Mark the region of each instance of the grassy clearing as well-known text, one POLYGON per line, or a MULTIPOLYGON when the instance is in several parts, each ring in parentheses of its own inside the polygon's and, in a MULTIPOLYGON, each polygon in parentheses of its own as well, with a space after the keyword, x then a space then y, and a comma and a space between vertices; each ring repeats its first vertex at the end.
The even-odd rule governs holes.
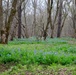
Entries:
POLYGON ((68 38, 58 39, 57 38, 51 39, 49 38, 45 41, 41 40, 43 41, 36 40, 35 38, 31 38, 27 39, 23 39, 19 40, 20 39, 15 39, 15 40, 11 42, 10 41, 8 45, 0 45, 0 64, 6 67, 3 68, 6 70, 6 71, 1 74, 2 75, 32 75, 30 74, 35 75, 44 75, 42 74, 47 75, 62 75, 61 73, 65 73, 63 75, 76 75, 76 48, 75 44, 76 40, 74 39, 69 38, 67 39, 68 38), (7 70, 8 68, 10 70, 7 70), (75 43, 70 43, 73 42, 75 43), (19 68, 20 67, 22 68, 19 68))

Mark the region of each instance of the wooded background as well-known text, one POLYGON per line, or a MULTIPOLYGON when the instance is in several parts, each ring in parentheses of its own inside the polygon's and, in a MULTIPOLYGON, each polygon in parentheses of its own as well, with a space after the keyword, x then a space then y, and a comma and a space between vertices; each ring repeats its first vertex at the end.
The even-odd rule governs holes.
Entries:
POLYGON ((50 38, 59 37, 57 38, 62 37, 71 37, 76 38, 76 0, 0 0, 0 35, 1 43, 8 43, 8 40, 13 40, 15 38, 28 38, 34 36, 38 39, 42 39, 43 37, 44 41, 48 35, 50 38))

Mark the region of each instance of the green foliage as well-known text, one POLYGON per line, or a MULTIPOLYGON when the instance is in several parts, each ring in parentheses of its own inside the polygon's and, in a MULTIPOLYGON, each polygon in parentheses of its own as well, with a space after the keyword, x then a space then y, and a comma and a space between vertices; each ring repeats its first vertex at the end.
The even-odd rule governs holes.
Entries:
MULTIPOLYGON (((71 38, 56 38, 52 39, 48 38, 44 41, 45 40, 38 40, 34 37, 32 37, 28 39, 14 39, 14 41, 9 41, 9 44, 7 45, 0 45, 0 64, 5 64, 10 63, 8 64, 13 63, 17 65, 12 67, 7 71, 6 71, 0 75, 25 75, 25 73, 26 71, 26 75, 27 75, 28 72, 29 73, 35 75, 48 75, 46 74, 50 75, 50 73, 54 75, 58 75, 59 71, 60 68, 64 68, 65 67, 59 66, 56 65, 61 65, 66 66, 65 68, 68 68, 68 64, 69 66, 72 65, 76 65, 76 40, 71 38), (73 43, 70 42, 75 42, 73 43), (51 73, 50 71, 51 69, 51 73)), ((73 67, 71 66, 68 71, 67 69, 65 75, 69 75, 69 74, 71 71, 73 75, 75 75, 76 74, 76 70, 75 66, 73 67)), ((64 71, 64 70, 65 69, 61 70, 64 71)))
POLYGON ((34 63, 42 64, 51 65, 49 64, 55 63, 64 65, 73 63, 76 59, 76 56, 72 54, 68 54, 67 52, 67 54, 63 52, 59 52, 59 53, 54 51, 50 51, 38 50, 23 50, 20 49, 16 50, 8 50, 10 51, 6 50, 2 51, 0 50, 1 57, 0 55, 1 61, 0 62, 3 63, 13 62, 17 63, 28 64, 36 64, 34 63))
POLYGON ((0 50, 0 63, 6 63, 11 62, 25 64, 33 64, 37 63, 38 64, 42 64, 49 65, 54 63, 59 64, 65 65, 68 64, 76 64, 76 47, 71 45, 71 44, 68 43, 68 41, 61 39, 55 38, 53 39, 47 38, 46 41, 41 40, 41 41, 36 40, 36 38, 31 38, 27 39, 16 39, 12 42, 9 42, 9 44, 4 46, 1 45, 0 50))

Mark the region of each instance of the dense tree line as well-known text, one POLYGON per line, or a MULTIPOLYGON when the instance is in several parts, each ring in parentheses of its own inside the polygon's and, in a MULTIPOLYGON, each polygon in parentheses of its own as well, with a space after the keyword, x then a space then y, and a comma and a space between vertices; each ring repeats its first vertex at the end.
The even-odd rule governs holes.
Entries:
POLYGON ((71 35, 71 37, 76 37, 76 0, 0 0, 0 42, 6 44, 8 43, 8 40, 13 40, 13 38, 29 38, 29 37, 35 36, 37 39, 40 39, 43 38, 45 41, 47 36, 49 36, 50 38, 58 37, 58 38, 62 36, 62 33, 65 33, 66 35, 65 36, 68 36, 68 34, 70 34, 71 35), (71 31, 73 31, 73 32, 69 33, 71 29, 71 31), (74 35, 71 35, 71 33, 74 35), (65 30, 67 30, 66 32, 65 30), (66 34, 68 32, 68 34, 66 34), (67 28, 68 28, 68 29, 67 28))

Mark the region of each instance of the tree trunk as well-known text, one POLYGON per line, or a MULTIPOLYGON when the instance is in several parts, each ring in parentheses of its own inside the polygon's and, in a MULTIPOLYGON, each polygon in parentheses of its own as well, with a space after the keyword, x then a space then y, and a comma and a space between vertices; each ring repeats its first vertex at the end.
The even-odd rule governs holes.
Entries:
POLYGON ((60 0, 59 4, 60 2, 59 10, 58 23, 58 25, 57 36, 59 38, 61 34, 61 29, 62 17, 62 2, 63 4, 62 0, 60 0))
MULTIPOLYGON (((0 0, 0 40, 2 39, 1 36, 1 32, 3 24, 3 9, 2 4, 2 0, 0 0)), ((0 42, 1 42, 2 41, 0 41, 0 42)))
POLYGON ((26 15, 26 11, 25 13, 26 9, 26 3, 24 3, 24 9, 25 7, 24 12, 24 16, 25 28, 25 37, 28 38, 29 37, 27 27, 27 22, 26 18, 27 20, 26 15))
POLYGON ((17 2, 19 0, 14 0, 12 4, 12 10, 11 8, 10 14, 8 18, 8 20, 5 26, 6 28, 5 27, 6 31, 5 35, 6 37, 5 44, 9 43, 8 42, 8 39, 10 27, 13 20, 16 12, 16 8, 17 2))
MULTIPOLYGON (((53 0, 48 0, 48 2, 47 2, 47 24, 45 30, 44 30, 44 36, 43 37, 44 37, 44 41, 46 38, 47 37, 47 30, 48 30, 48 26, 50 25, 51 29, 52 29, 51 13, 52 11, 51 11, 52 9, 53 0)), ((52 36, 53 36, 53 32, 52 32, 52 36)), ((52 31, 53 31, 53 30, 52 31)))
POLYGON ((54 28, 52 28, 51 33, 51 38, 53 38, 54 30, 54 28))
POLYGON ((19 0, 20 4, 18 8, 18 38, 21 38, 21 12, 22 14, 21 7, 21 0, 20 2, 19 0))
POLYGON ((43 35, 45 41, 47 36, 47 31, 45 29, 43 35))
POLYGON ((37 33, 36 28, 36 23, 37 25, 36 21, 36 17, 37 5, 37 0, 33 0, 32 3, 33 3, 33 7, 34 11, 33 9, 34 13, 33 18, 34 16, 33 27, 32 25, 33 29, 33 35, 36 36, 36 31, 37 33))

